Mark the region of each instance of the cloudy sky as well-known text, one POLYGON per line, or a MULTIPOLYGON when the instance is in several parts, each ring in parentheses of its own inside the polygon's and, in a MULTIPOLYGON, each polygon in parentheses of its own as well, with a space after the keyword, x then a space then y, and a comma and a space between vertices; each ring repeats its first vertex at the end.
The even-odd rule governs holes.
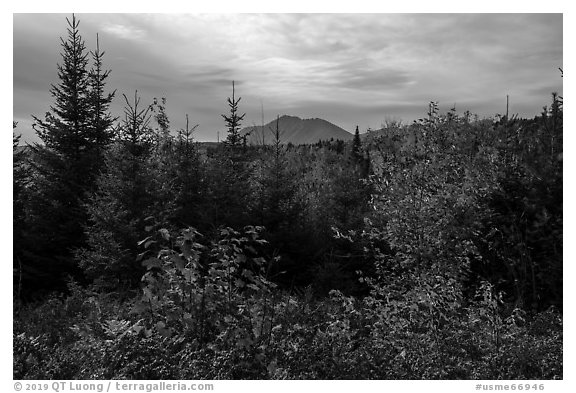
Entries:
MULTIPOLYGON (((266 123, 279 115, 288 114, 304 118, 321 117, 352 132, 357 124, 362 132, 369 128, 378 128, 388 117, 410 122, 425 115, 428 101, 438 101, 443 111, 455 105, 459 112, 469 110, 483 117, 505 112, 506 95, 510 95, 510 112, 529 117, 538 114, 549 101, 552 90, 563 94, 559 67, 563 66, 563 19, 561 14, 219 14, 76 14, 87 49, 94 49, 98 32, 106 67, 112 70, 107 87, 118 90, 112 111, 116 116, 122 113, 123 93, 132 97, 136 89, 144 102, 151 102, 154 97, 166 97, 168 113, 173 129, 183 127, 186 113, 193 124, 199 124, 195 136, 199 141, 216 140, 218 130, 223 135, 225 129, 221 114, 228 111, 226 99, 231 93, 232 80, 236 81, 236 94, 242 97, 240 108, 246 114, 244 125, 262 124, 262 109, 266 123)), ((31 115, 43 116, 53 101, 49 92, 51 83, 57 83, 57 63, 61 62, 60 37, 66 37, 66 14, 13 14, 13 117, 26 141, 37 141, 31 126, 31 115)))

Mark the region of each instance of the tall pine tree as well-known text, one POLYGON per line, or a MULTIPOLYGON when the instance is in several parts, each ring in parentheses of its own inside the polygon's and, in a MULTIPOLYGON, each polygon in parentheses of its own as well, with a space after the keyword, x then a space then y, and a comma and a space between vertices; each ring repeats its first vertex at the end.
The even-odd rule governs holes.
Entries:
POLYGON ((193 132, 198 126, 190 128, 188 115, 186 115, 186 127, 178 132, 175 148, 175 155, 176 161, 174 167, 174 173, 173 180, 176 188, 174 193, 175 201, 174 221, 178 223, 182 227, 191 225, 197 227, 201 224, 203 196, 205 185, 205 168, 193 137, 193 132))
POLYGON ((361 149, 362 148, 361 143, 360 135, 358 126, 356 126, 355 134, 354 135, 353 142, 352 153, 355 159, 357 160, 362 158, 362 154, 361 149))
POLYGON ((221 115, 224 119, 228 129, 227 131, 228 133, 226 141, 227 144, 234 148, 241 146, 243 139, 240 130, 241 122, 244 118, 246 114, 238 115, 238 105, 241 99, 242 98, 235 99, 235 84, 233 80, 232 85, 233 88, 232 93, 232 97, 228 99, 228 104, 230 108, 230 115, 221 115))
POLYGON ((101 169, 97 165, 101 165, 104 149, 113 139, 115 135, 115 130, 113 125, 117 118, 111 116, 109 112, 109 107, 115 95, 115 91, 108 93, 105 92, 105 87, 106 81, 111 71, 109 70, 103 70, 103 57, 105 52, 100 52, 99 39, 97 34, 96 41, 96 50, 91 52, 93 62, 93 66, 89 72, 88 77, 89 91, 88 96, 91 113, 91 123, 86 136, 91 145, 91 149, 95 154, 95 158, 96 170, 101 169))
POLYGON ((151 224, 145 219, 150 216, 156 217, 153 203, 158 200, 154 168, 149 161, 159 136, 151 127, 152 105, 141 105, 141 101, 136 91, 132 102, 127 96, 123 95, 126 105, 124 109, 124 118, 119 126, 117 142, 108 150, 106 155, 107 169, 97 178, 97 190, 90 195, 86 204, 89 219, 85 228, 86 246, 78 249, 76 255, 79 264, 86 276, 101 288, 110 289, 130 288, 138 283, 143 273, 141 264, 135 260, 138 252, 137 242, 146 236, 145 226, 151 224))
MULTIPOLYGON (((13 132, 13 248, 14 296, 15 299, 20 299, 22 284, 22 279, 30 273, 23 270, 22 259, 22 251, 24 248, 24 239, 25 227, 24 223, 25 215, 27 187, 30 181, 30 172, 27 163, 26 151, 19 145, 21 134, 17 135, 13 132)), ((17 122, 13 122, 13 130, 17 127, 17 122)))
POLYGON ((81 201, 86 193, 94 189, 96 177, 102 161, 97 158, 112 139, 111 127, 112 120, 106 111, 113 95, 104 95, 105 80, 110 71, 102 72, 102 54, 98 49, 93 54, 95 64, 92 70, 88 70, 89 55, 79 31, 79 22, 74 15, 68 19, 67 40, 61 38, 62 54, 62 63, 57 65, 59 83, 51 86, 50 92, 55 101, 43 119, 33 116, 35 123, 33 127, 43 144, 34 144, 32 165, 36 173, 35 192, 31 198, 29 227, 30 231, 28 260, 35 265, 35 269, 42 280, 64 277, 75 270, 71 251, 84 243, 83 229, 86 219, 86 212, 81 201))
MULTIPOLYGON (((279 125, 280 120, 277 116, 275 128, 271 129, 273 137, 272 142, 271 156, 263 165, 261 178, 257 180, 261 188, 260 195, 261 202, 260 206, 262 218, 262 223, 270 233, 276 233, 281 234, 277 237, 287 237, 289 231, 288 227, 294 227, 300 212, 303 208, 296 197, 297 189, 296 176, 292 168, 290 168, 286 155, 286 148, 282 141, 282 132, 279 125)), ((266 160, 266 156, 262 160, 266 160)))
POLYGON ((230 110, 229 116, 222 114, 227 128, 227 138, 223 144, 216 152, 208 163, 207 174, 209 183, 207 193, 211 205, 206 212, 205 221, 210 221, 216 226, 224 225, 239 228, 249 223, 248 205, 250 201, 251 188, 250 183, 250 164, 245 147, 244 139, 241 133, 241 122, 246 114, 239 115, 238 106, 241 98, 235 98, 235 85, 233 81, 232 97, 227 99, 230 110))

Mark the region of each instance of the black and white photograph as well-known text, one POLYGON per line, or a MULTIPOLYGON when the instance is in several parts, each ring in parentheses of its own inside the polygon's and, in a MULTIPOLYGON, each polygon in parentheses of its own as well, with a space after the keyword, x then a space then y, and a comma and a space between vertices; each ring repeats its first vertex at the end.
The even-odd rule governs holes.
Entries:
POLYGON ((186 381, 196 381, 195 390, 212 390, 218 380, 388 380, 468 380, 468 391, 498 390, 489 381, 508 381, 510 390, 543 390, 541 383, 563 379, 563 163, 563 13, 476 13, 228 13, 81 13, 72 6, 59 13, 13 13, 12 284, 12 379, 24 390, 44 390, 41 385, 26 385, 25 380, 69 381, 61 391, 101 391, 95 381, 156 381, 158 391, 187 390, 186 381))

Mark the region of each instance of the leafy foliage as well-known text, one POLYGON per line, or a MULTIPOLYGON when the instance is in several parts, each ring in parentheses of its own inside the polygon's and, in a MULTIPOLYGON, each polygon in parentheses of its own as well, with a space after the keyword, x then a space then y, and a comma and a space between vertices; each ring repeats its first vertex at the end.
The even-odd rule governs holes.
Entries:
MULTIPOLYGON (((156 256, 145 259, 142 264, 149 270, 142 278, 144 285, 142 300, 136 304, 135 312, 146 316, 161 334, 170 337, 173 331, 183 331, 201 343, 222 340, 227 341, 229 335, 237 337, 242 334, 248 347, 255 339, 262 335, 265 321, 259 321, 260 332, 257 326, 252 326, 252 319, 265 312, 266 308, 249 295, 257 292, 262 297, 275 286, 265 278, 266 272, 266 262, 262 257, 258 257, 257 249, 266 242, 259 238, 260 227, 246 227, 241 234, 227 227, 220 230, 219 239, 208 246, 197 243, 201 235, 192 228, 184 230, 175 238, 165 229, 159 230, 159 240, 173 244, 173 248, 164 246, 156 256)), ((146 248, 157 242, 152 235, 141 242, 146 248)))

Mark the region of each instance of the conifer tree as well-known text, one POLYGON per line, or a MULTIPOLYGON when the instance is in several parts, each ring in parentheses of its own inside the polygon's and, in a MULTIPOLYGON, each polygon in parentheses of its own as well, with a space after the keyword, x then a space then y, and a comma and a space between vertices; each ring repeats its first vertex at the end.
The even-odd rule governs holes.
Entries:
POLYGON ((75 163, 79 161, 83 150, 87 148, 88 141, 87 134, 90 128, 91 114, 89 97, 88 58, 84 42, 78 29, 80 23, 73 14, 72 20, 66 19, 68 23, 68 40, 60 39, 63 50, 61 54, 63 63, 58 65, 58 76, 60 81, 59 85, 52 85, 50 91, 55 100, 55 104, 50 107, 51 111, 46 113, 44 121, 33 115, 36 124, 34 128, 47 149, 70 160, 75 163))
POLYGON ((102 287, 117 289, 121 286, 130 287, 139 281, 142 273, 141 267, 136 260, 138 249, 137 244, 145 235, 146 218, 154 215, 153 205, 156 199, 155 172, 150 163, 151 154, 158 138, 150 126, 151 118, 151 106, 142 106, 137 91, 132 102, 123 94, 125 101, 124 118, 118 128, 117 142, 108 152, 106 157, 107 169, 97 180, 97 191, 91 194, 86 205, 89 216, 88 224, 85 228, 87 246, 77 250, 76 257, 86 276, 102 287))
POLYGON ((233 80, 232 84, 233 88, 231 99, 230 96, 227 101, 230 108, 230 116, 222 115, 228 128, 227 132, 228 132, 226 143, 234 148, 242 145, 243 138, 240 132, 241 121, 245 118, 245 113, 241 115, 238 114, 238 105, 242 97, 235 99, 235 84, 233 80))
POLYGON ((103 65, 102 60, 105 52, 100 52, 99 39, 97 34, 96 43, 96 50, 91 52, 93 60, 93 66, 89 72, 88 77, 88 81, 90 90, 88 96, 91 107, 92 127, 89 131, 88 139, 93 145, 98 160, 102 159, 103 150, 113 139, 115 135, 114 123, 117 119, 109 114, 109 107, 115 95, 116 90, 110 93, 105 93, 105 84, 111 70, 103 70, 103 65))
POLYGON ((278 231, 280 227, 285 231, 289 225, 294 225, 299 214, 299 210, 302 208, 296 199, 297 186, 294 174, 290 171, 282 141, 282 132, 279 125, 279 117, 277 117, 275 128, 271 129, 273 137, 272 142, 272 156, 270 161, 264 165, 263 176, 261 182, 262 189, 263 207, 262 211, 263 217, 263 223, 267 230, 273 232, 278 231))
MULTIPOLYGON (((72 250, 82 245, 84 240, 82 228, 86 220, 86 212, 81 202, 87 193, 95 189, 95 180, 102 162, 99 158, 112 137, 110 126, 113 120, 107 112, 113 95, 104 95, 105 81, 109 71, 102 72, 102 54, 98 47, 93 54, 95 63, 93 69, 88 70, 89 56, 79 30, 79 22, 73 14, 71 19, 66 18, 68 24, 66 40, 61 37, 62 63, 57 64, 59 83, 51 86, 50 92, 55 101, 43 119, 33 116, 35 123, 33 127, 43 144, 34 144, 32 166, 35 171, 35 191, 31 198, 30 219, 31 246, 34 256, 29 257, 37 263, 50 264, 50 271, 63 276, 73 271, 72 250)), ((43 265, 40 270, 48 268, 43 265)))
POLYGON ((362 158, 362 154, 361 149, 362 148, 361 143, 360 135, 358 126, 356 126, 355 134, 354 135, 353 142, 352 153, 356 161, 358 161, 362 158))
POLYGON ((204 185, 204 172, 203 167, 197 147, 192 134, 198 125, 191 127, 189 125, 189 118, 186 114, 186 124, 185 129, 180 130, 177 137, 174 152, 175 152, 174 173, 173 177, 175 188, 174 196, 175 206, 174 217, 176 222, 181 226, 190 226, 199 227, 200 214, 202 201, 202 193, 204 185))
POLYGON ((227 100, 230 110, 230 115, 222 115, 226 124, 228 134, 222 148, 218 150, 209 162, 208 169, 209 186, 207 191, 212 206, 207 211, 207 216, 205 220, 210 221, 217 226, 224 225, 238 228, 249 224, 248 209, 251 191, 250 178, 250 161, 247 156, 243 137, 240 132, 241 122, 246 114, 238 115, 238 105, 241 99, 235 97, 235 85, 233 81, 232 97, 227 100))
MULTIPOLYGON (((22 253, 25 248, 24 236, 25 230, 24 221, 25 217, 26 199, 27 187, 30 181, 30 172, 27 163, 26 153, 19 145, 21 137, 13 132, 13 252, 14 284, 15 295, 20 297, 22 286, 22 278, 29 273, 23 271, 22 258, 22 253)), ((13 131, 17 126, 17 122, 13 122, 13 131)))
MULTIPOLYGON (((24 212, 24 205, 23 196, 26 187, 29 182, 29 170, 26 164, 26 159, 25 152, 19 145, 21 137, 21 134, 17 135, 13 131, 13 209, 13 220, 14 224, 19 223, 23 220, 24 212)), ((13 129, 17 128, 17 122, 13 122, 13 129)))
POLYGON ((358 126, 356 128, 353 140, 352 147, 351 156, 355 165, 356 172, 359 177, 363 178, 367 178, 370 172, 370 153, 369 149, 363 149, 358 126))

